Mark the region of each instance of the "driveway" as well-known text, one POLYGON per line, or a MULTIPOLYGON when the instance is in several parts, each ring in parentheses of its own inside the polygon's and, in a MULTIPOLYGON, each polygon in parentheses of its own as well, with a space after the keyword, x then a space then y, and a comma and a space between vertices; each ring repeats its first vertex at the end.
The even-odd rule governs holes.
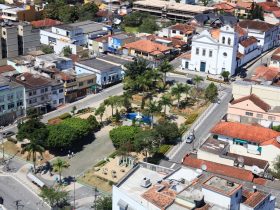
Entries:
POLYGON ((95 133, 96 138, 91 144, 85 145, 83 150, 75 154, 73 158, 68 159, 67 155, 63 157, 66 161, 67 160, 70 165, 70 167, 66 169, 64 169, 63 174, 63 176, 76 176, 80 174, 97 163, 101 160, 105 158, 109 155, 115 150, 111 140, 109 136, 109 132, 113 127, 109 126, 105 126, 107 127, 102 128, 99 132, 95 133))

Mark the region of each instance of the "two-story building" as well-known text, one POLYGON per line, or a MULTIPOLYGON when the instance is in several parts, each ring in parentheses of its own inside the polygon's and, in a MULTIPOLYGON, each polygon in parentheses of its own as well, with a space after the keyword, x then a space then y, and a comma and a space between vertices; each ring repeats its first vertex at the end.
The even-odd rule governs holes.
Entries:
POLYGON ((9 124, 14 122, 17 118, 25 115, 26 108, 25 99, 25 93, 24 86, 8 79, 2 76, 0 76, 0 126, 5 126, 9 124))
POLYGON ((136 41, 137 39, 134 35, 130 35, 125 33, 121 33, 119 34, 113 35, 108 37, 108 51, 114 53, 118 54, 122 54, 122 50, 125 45, 132 42, 136 41))
POLYGON ((33 5, 25 5, 21 7, 13 7, 7 8, 2 10, 2 19, 6 20, 7 21, 27 21, 29 22, 40 19, 43 13, 43 10, 39 10, 38 8, 33 5))
POLYGON ((35 64, 34 62, 35 67, 44 68, 55 68, 59 70, 64 70, 73 68, 73 63, 72 59, 63 56, 59 56, 54 54, 45 54, 47 55, 43 55, 37 56, 35 58, 35 64))

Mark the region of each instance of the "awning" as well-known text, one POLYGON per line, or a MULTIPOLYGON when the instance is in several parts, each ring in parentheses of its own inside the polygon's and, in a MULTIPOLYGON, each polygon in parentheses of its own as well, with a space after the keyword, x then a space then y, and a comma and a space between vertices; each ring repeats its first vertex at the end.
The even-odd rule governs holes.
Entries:
POLYGON ((237 143, 241 143, 245 144, 249 143, 247 141, 239 139, 234 139, 233 141, 237 143))
POLYGON ((127 210, 128 204, 124 201, 120 199, 117 204, 120 208, 121 209, 127 210))
POLYGON ((27 174, 27 178, 29 178, 29 179, 40 187, 41 187, 41 188, 45 186, 44 182, 41 181, 41 180, 31 173, 29 173, 27 174))

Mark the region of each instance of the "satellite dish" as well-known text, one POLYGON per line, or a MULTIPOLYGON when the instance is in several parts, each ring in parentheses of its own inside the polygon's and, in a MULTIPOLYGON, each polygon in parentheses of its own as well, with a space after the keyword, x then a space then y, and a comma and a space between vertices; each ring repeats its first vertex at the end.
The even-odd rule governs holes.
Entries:
POLYGON ((201 170, 206 171, 207 169, 207 165, 206 164, 202 164, 201 166, 201 170))
POLYGON ((253 174, 257 174, 257 175, 261 173, 261 170, 258 166, 254 165, 253 165, 251 170, 253 174))
POLYGON ((280 137, 279 135, 276 139, 277 142, 280 143, 280 137))

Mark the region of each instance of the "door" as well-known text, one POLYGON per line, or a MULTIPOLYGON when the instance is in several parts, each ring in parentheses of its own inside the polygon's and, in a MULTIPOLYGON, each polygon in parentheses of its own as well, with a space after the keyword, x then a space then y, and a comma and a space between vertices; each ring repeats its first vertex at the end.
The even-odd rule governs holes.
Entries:
POLYGON ((201 62, 200 65, 200 70, 201 72, 205 72, 206 66, 206 62, 201 62))

